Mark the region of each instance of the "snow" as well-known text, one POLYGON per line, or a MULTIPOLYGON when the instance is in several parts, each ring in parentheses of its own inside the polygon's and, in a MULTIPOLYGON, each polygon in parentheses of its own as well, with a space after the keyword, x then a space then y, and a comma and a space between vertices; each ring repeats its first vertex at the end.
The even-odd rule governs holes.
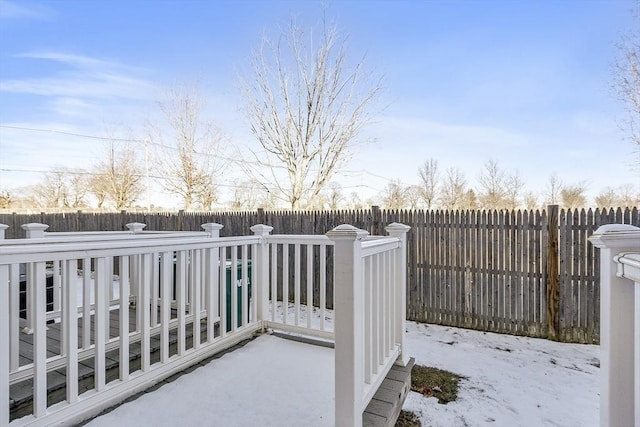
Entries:
MULTIPOLYGON (((445 405, 414 392, 410 393, 403 407, 418 414, 424 426, 438 427, 475 426, 595 426, 599 424, 598 378, 599 346, 571 344, 408 322, 407 345, 408 352, 418 364, 437 367, 465 376, 461 382, 458 400, 445 405)), ((241 348, 212 361, 207 364, 90 422, 88 426, 174 426, 178 425, 241 426, 333 426, 334 382, 333 350, 283 339, 264 334, 241 348)))

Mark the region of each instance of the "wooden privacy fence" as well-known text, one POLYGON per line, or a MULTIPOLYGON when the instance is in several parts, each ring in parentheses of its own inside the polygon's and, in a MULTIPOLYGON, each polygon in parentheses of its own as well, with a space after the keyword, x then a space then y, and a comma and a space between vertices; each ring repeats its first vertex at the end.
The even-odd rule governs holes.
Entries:
MULTIPOLYGON (((216 222, 224 225, 220 236, 244 235, 253 224, 264 223, 274 227, 274 234, 323 234, 342 223, 350 224, 376 235, 384 235, 384 227, 393 222, 408 224, 411 228, 407 236, 407 315, 410 320, 491 331, 555 339, 572 342, 598 343, 599 336, 599 253, 586 241, 601 224, 620 223, 640 226, 638 208, 582 210, 565 210, 553 205, 542 211, 461 211, 385 210, 374 206, 370 209, 351 211, 312 211, 302 212, 280 211, 225 212, 133 213, 126 212, 106 214, 81 213, 21 215, 0 213, 0 223, 11 226, 6 232, 6 238, 22 237, 21 223, 40 222, 50 225, 49 231, 89 231, 126 230, 125 223, 140 222, 147 224, 147 230, 173 230, 198 231, 201 223, 216 222)), ((330 276, 327 283, 327 307, 332 308, 333 286, 330 276)), ((321 261, 315 253, 314 265, 321 261)))

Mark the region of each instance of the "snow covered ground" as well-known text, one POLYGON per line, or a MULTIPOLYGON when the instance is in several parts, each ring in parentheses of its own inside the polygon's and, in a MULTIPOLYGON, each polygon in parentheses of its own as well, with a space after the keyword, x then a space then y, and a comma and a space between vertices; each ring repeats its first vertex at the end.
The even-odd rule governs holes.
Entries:
MULTIPOLYGON (((458 400, 445 405, 438 404, 436 399, 411 392, 404 407, 416 413, 424 426, 440 427, 475 426, 515 427, 538 426, 586 427, 599 425, 598 371, 599 359, 599 346, 564 344, 543 340, 488 333, 408 322, 408 351, 418 364, 441 368, 468 377, 461 381, 458 400)), ((207 364, 90 422, 90 427, 113 426, 131 427, 152 426, 334 426, 333 411, 333 350, 264 335, 243 347, 207 364)))

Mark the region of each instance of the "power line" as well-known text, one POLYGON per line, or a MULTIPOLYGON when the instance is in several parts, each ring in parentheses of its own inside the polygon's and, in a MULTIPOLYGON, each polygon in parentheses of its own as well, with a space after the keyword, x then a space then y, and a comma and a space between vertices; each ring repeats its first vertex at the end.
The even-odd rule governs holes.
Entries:
MULTIPOLYGON (((147 144, 175 151, 180 151, 178 147, 157 142, 150 139, 122 138, 109 137, 50 129, 44 129, 21 126, 16 126, 0 124, 0 128, 47 133, 51 133, 79 137, 106 141, 133 142, 147 144)), ((204 153, 193 150, 191 151, 197 155, 216 158, 235 164, 249 164, 274 169, 286 169, 285 166, 271 164, 259 161, 253 161, 224 156, 217 153, 204 153)), ((393 182, 393 180, 361 168, 360 170, 342 170, 338 172, 347 175, 360 175, 365 174, 383 180, 388 183, 393 182)), ((367 188, 375 190, 376 189, 363 184, 344 188, 367 188)), ((14 170, 20 172, 29 172, 26 170, 14 170)), ((153 177, 156 178, 165 178, 163 177, 153 177)))

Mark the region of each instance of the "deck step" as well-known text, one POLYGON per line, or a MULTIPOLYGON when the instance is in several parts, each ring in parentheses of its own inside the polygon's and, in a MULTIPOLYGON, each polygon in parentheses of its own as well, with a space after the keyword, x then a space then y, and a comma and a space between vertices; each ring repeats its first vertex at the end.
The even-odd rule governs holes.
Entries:
POLYGON ((363 414, 363 427, 393 427, 398 419, 403 405, 411 386, 411 372, 416 360, 412 357, 406 366, 401 366, 393 365, 365 410, 363 414))

